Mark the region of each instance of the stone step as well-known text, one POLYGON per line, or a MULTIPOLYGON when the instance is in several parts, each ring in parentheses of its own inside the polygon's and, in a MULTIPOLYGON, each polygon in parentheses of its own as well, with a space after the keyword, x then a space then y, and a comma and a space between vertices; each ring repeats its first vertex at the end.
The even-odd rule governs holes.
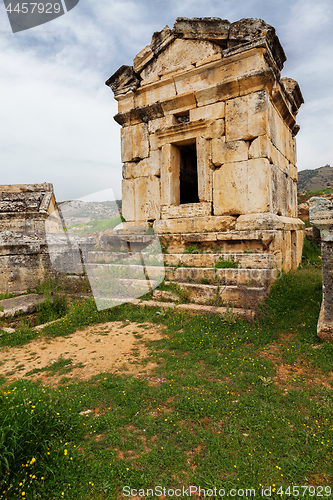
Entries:
POLYGON ((136 280, 140 280, 145 279, 145 271, 146 271, 149 279, 154 280, 163 281, 165 274, 165 267, 160 265, 156 266, 144 266, 136 264, 132 264, 131 260, 127 265, 114 263, 104 264, 86 264, 85 268, 88 275, 89 279, 94 276, 98 277, 104 281, 109 280, 118 279, 136 280))
POLYGON ((104 281, 113 280, 141 280, 145 278, 145 270, 150 280, 156 280, 162 282, 164 278, 171 281, 184 282, 188 281, 197 282, 208 280, 208 282, 234 285, 235 284, 258 286, 267 286, 272 283, 279 277, 280 271, 276 269, 262 268, 241 268, 237 269, 233 268, 197 267, 182 267, 151 265, 144 266, 131 263, 134 261, 131 258, 128 265, 115 263, 103 264, 86 264, 86 268, 89 278, 96 276, 95 280, 100 279, 104 281))
POLYGON ((275 281, 279 275, 279 271, 275 269, 244 269, 222 268, 189 268, 185 267, 176 268, 166 267, 165 270, 166 279, 171 281, 184 282, 188 281, 199 282, 206 280, 212 283, 216 282, 216 281, 222 284, 234 285, 238 284, 243 285, 249 285, 258 287, 267 286, 275 281))
POLYGON ((240 308, 235 308, 216 306, 188 303, 190 304, 182 304, 184 303, 176 304, 173 302, 161 302, 157 300, 141 301, 139 299, 131 301, 134 305, 140 306, 146 308, 153 308, 158 307, 165 310, 186 311, 186 313, 201 314, 209 314, 220 315, 222 316, 231 314, 240 317, 242 317, 248 320, 252 320, 255 316, 255 310, 240 308))
POLYGON ((177 266, 180 264, 185 264, 186 266, 197 267, 214 267, 215 263, 221 260, 238 262, 238 268, 254 269, 263 268, 275 268, 275 259, 274 255, 266 253, 208 253, 186 254, 165 254, 164 257, 165 264, 169 266, 177 266))
POLYGON ((143 252, 139 253, 96 251, 87 253, 87 263, 106 264, 111 263, 141 265, 142 260, 147 265, 153 265, 162 266, 164 264, 168 266, 178 266, 182 264, 193 267, 213 267, 220 260, 238 262, 238 268, 254 269, 252 268, 272 268, 276 267, 275 263, 275 258, 273 254, 263 253, 194 253, 188 254, 184 253, 166 254, 160 254, 156 255, 143 252))
MULTIPOLYGON (((224 285, 220 286, 199 284, 195 283, 176 283, 184 292, 188 294, 188 302, 200 304, 208 304, 213 305, 217 302, 222 301, 223 304, 227 304, 234 307, 249 308, 254 308, 259 304, 263 302, 268 292, 268 287, 259 287, 224 285)), ((166 282, 166 284, 171 284, 171 282, 166 282)))

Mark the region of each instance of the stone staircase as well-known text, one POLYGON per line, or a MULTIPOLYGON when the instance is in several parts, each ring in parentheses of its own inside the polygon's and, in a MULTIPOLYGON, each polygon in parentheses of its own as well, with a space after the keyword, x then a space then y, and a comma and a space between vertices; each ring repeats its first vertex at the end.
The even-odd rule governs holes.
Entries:
MULTIPOLYGON (((179 302, 216 306, 225 306, 238 308, 253 309, 265 299, 270 285, 279 275, 274 255, 263 251, 219 252, 198 246, 185 246, 183 253, 167 253, 156 255, 141 251, 127 253, 117 251, 112 243, 112 237, 109 236, 107 250, 101 251, 89 252, 86 261, 86 271, 90 276, 97 272, 96 276, 109 273, 114 276, 125 292, 122 301, 118 296, 119 303, 140 297, 144 293, 152 292, 152 299, 156 301, 179 302), (159 289, 154 288, 160 283, 159 289)), ((111 300, 117 301, 117 290, 113 290, 111 300)))

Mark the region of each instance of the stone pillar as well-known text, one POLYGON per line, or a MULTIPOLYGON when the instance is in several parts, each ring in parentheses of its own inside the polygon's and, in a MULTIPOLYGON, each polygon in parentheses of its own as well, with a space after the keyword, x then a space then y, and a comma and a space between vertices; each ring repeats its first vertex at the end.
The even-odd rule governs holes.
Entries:
POLYGON ((324 340, 333 340, 333 203, 324 198, 318 197, 312 197, 309 201, 310 212, 310 223, 320 230, 321 239, 322 259, 323 300, 317 327, 317 333, 320 338, 324 340))

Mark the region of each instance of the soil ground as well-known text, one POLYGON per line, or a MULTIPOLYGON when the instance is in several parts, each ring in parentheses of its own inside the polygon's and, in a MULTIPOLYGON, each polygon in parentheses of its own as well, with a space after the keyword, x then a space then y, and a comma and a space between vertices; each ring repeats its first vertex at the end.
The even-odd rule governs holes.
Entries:
POLYGON ((65 337, 48 338, 42 336, 21 347, 3 347, 0 351, 0 373, 9 381, 14 381, 25 377, 34 380, 38 379, 45 383, 52 385, 57 384, 65 374, 69 379, 87 380, 100 373, 107 372, 116 373, 123 372, 136 374, 149 373, 156 365, 155 363, 143 361, 149 354, 148 344, 152 341, 162 338, 164 327, 148 324, 140 324, 118 321, 91 326, 65 337), (57 370, 52 370, 52 365, 60 360, 60 366, 57 370), (64 360, 73 360, 66 365, 64 360))

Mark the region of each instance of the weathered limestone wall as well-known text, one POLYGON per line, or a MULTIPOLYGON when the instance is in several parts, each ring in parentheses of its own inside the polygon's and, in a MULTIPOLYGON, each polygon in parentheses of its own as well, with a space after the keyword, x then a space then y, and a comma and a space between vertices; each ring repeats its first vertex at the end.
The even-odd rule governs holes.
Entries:
POLYGON ((313 197, 309 200, 310 214, 310 223, 315 227, 320 230, 321 241, 322 259, 323 296, 321 310, 317 328, 317 335, 324 340, 333 340, 333 203, 325 198, 317 197, 313 197))

